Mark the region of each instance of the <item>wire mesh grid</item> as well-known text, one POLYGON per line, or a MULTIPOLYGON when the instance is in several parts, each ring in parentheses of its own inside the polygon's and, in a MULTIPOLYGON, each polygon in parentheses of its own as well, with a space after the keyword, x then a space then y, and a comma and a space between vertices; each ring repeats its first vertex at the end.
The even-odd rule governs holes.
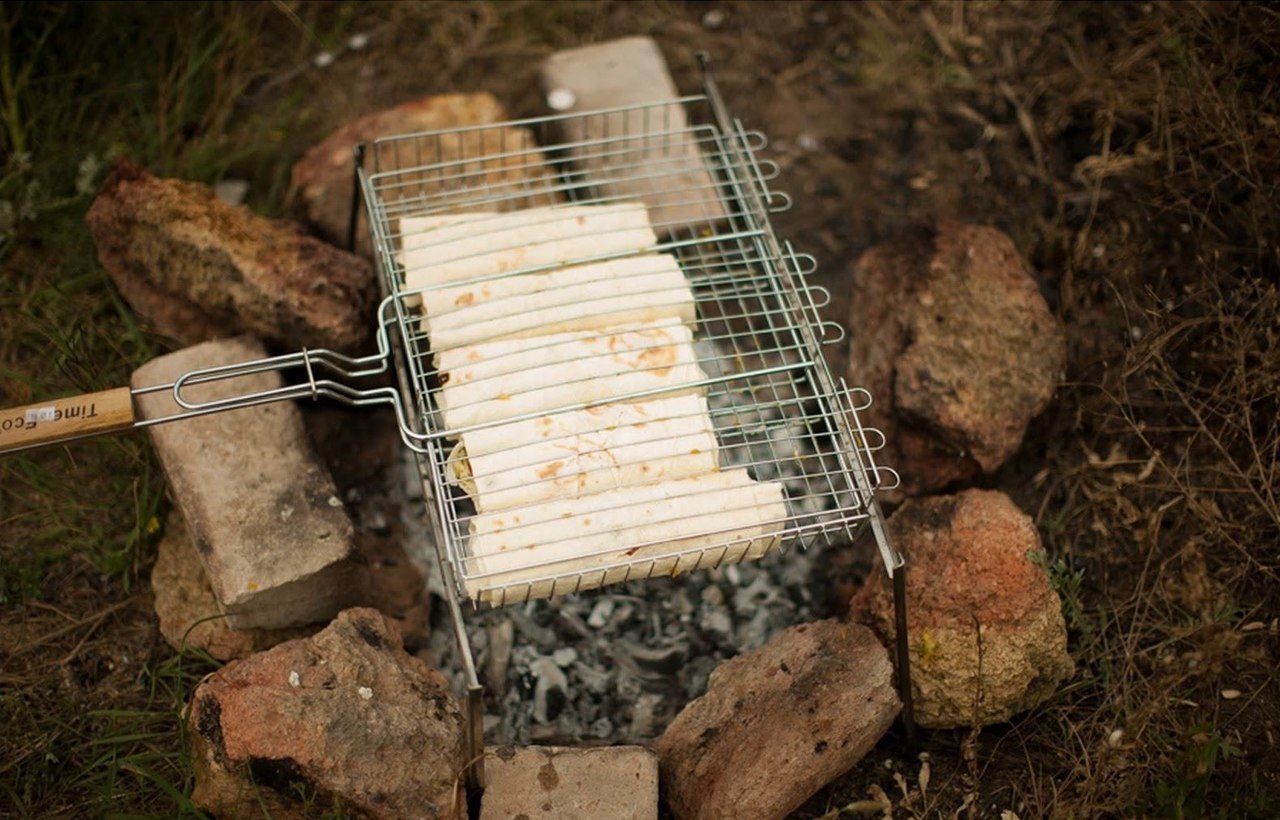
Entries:
POLYGON ((874 511, 873 492, 897 483, 896 473, 874 461, 884 436, 858 421, 871 396, 831 379, 820 346, 841 340, 843 330, 818 316, 828 294, 804 283, 814 261, 775 239, 768 217, 791 203, 768 185, 778 168, 756 157, 766 140, 716 112, 707 96, 691 96, 670 102, 386 138, 371 144, 361 179, 384 286, 393 299, 405 365, 401 371, 429 490, 443 558, 460 598, 503 604, 626 580, 707 568, 833 537, 848 538, 874 511), (653 234, 640 246, 616 223, 587 224, 588 241, 567 245, 558 239, 565 224, 638 203, 653 234), (473 258, 520 232, 534 238, 534 247, 487 269, 473 258), (588 275, 625 259, 633 272, 623 290, 588 275), (707 466, 719 474, 747 478, 710 489, 685 475, 707 466), (439 273, 453 263, 464 279, 440 283, 417 275, 423 265, 439 273), (642 480, 657 454, 672 471, 660 485, 642 480), (515 557, 487 553, 476 546, 499 532, 515 557), (592 495, 599 506, 575 507, 561 499, 567 487, 575 497, 592 495), (492 290, 522 295, 496 296, 478 313, 473 298, 492 290), (663 255, 677 264, 680 284, 673 286, 663 255), (637 420, 638 407, 660 413, 660 419, 637 420), (556 447, 573 452, 570 459, 548 460, 556 447), (765 486, 778 494, 778 503, 760 501, 765 486), (498 327, 517 339, 494 339, 498 327))

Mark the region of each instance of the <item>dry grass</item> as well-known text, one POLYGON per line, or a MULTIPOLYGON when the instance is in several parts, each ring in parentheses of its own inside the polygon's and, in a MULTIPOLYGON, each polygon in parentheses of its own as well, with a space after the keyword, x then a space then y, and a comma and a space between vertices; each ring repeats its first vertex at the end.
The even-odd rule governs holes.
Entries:
POLYGON ((1042 269, 1060 269, 1059 307, 1072 339, 1071 381, 1041 433, 1049 440, 1038 515, 1052 553, 1086 578, 1079 600, 1067 599, 1083 674, 1046 712, 1023 721, 997 745, 1019 747, 1031 764, 1032 780, 1008 785, 1009 802, 1034 816, 1096 816, 1139 812, 1179 816, 1239 816, 1272 812, 1278 756, 1270 729, 1280 704, 1273 675, 1275 576, 1280 566, 1280 517, 1275 495, 1280 444, 1276 400, 1280 366, 1275 237, 1280 226, 1280 140, 1276 139, 1273 76, 1280 21, 1271 10, 1219 4, 1147 4, 1116 8, 1070 6, 1052 10, 1052 23, 1034 27, 1028 49, 1006 45, 989 59, 1005 66, 986 82, 976 67, 974 83, 998 109, 1000 96, 1011 106, 1022 156, 1017 172, 1036 180, 1055 204, 1035 253, 1042 269))
POLYGON ((1269 726, 1280 713, 1280 693, 1273 678, 1277 571, 1280 567, 1280 511, 1275 496, 1280 440, 1276 401, 1280 364, 1275 235, 1280 227, 1280 155, 1272 72, 1280 20, 1268 9, 1157 5, 1116 31, 1111 60, 1085 53, 1082 75, 1099 77, 1096 83, 1050 85, 1069 105, 1092 105, 1100 151, 1075 163, 1071 177, 1089 186, 1088 208, 1068 247, 1063 306, 1065 317, 1101 308, 1118 317, 1123 343, 1093 360, 1077 359, 1073 428, 1084 455, 1058 454, 1059 489, 1044 496, 1063 525, 1050 543, 1086 568, 1106 608, 1080 649, 1095 678, 1059 716, 1075 740, 1081 767, 1057 782, 1053 809, 1083 816, 1140 809, 1175 816, 1264 816, 1272 812, 1278 754, 1269 726))
MULTIPOLYGON (((926 800, 915 761, 898 770, 905 787, 869 770, 860 775, 871 796, 890 794, 898 816, 992 816, 1007 808, 1023 817, 1168 816, 1274 816, 1280 784, 1277 587, 1280 564, 1280 304, 1275 286, 1280 275, 1280 116, 1274 68, 1280 57, 1280 17, 1270 8, 1224 3, 1106 5, 979 3, 877 4, 867 9, 859 73, 866 122, 907 123, 915 148, 881 152, 880 167, 910 160, 920 194, 915 215, 957 215, 1001 225, 1032 260, 1070 336, 1069 377, 1051 411, 1035 425, 1021 454, 995 481, 1035 515, 1046 540, 1080 671, 1055 700, 1033 714, 976 735, 931 734, 932 783, 926 800)), ((886 195, 872 230, 910 220, 886 195)), ((834 790, 825 805, 859 801, 869 793, 834 790)))

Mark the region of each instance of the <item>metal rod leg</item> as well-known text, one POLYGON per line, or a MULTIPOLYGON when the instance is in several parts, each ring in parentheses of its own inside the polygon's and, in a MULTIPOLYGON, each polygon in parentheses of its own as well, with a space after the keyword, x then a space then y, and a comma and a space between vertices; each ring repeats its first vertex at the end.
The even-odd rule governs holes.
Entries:
POLYGON ((869 519, 870 525, 885 565, 889 569, 893 587, 895 632, 896 636, 896 669, 902 706, 901 716, 906 741, 913 751, 916 745, 916 732, 910 671, 909 642, 907 621, 906 568, 905 557, 893 549, 883 515, 877 502, 873 498, 869 505, 871 514, 869 519))
MULTIPOLYGON (((481 792, 485 786, 484 765, 483 688, 478 679, 469 639, 467 635, 459 603, 453 594, 448 594, 447 599, 455 637, 463 667, 465 686, 465 729, 467 773, 467 785, 473 794, 481 792)), ((446 577, 446 583, 451 585, 452 579, 446 577)))
POLYGON ((358 211, 360 203, 360 171, 363 165, 365 150, 365 143, 358 143, 354 149, 353 180, 350 211, 347 229, 347 250, 354 253, 356 249, 356 235, 358 219, 358 211))
POLYGON ((484 769, 484 720, 483 687, 477 683, 468 685, 466 697, 469 729, 467 736, 467 754, 472 763, 468 770, 468 786, 473 793, 482 792, 485 786, 484 769))
POLYGON ((905 579, 906 569, 905 563, 894 569, 892 578, 894 599, 896 643, 896 655, 897 671, 902 709, 901 713, 906 741, 913 751, 916 745, 916 728, 914 718, 912 690, 910 672, 909 643, 907 628, 906 589, 905 579))

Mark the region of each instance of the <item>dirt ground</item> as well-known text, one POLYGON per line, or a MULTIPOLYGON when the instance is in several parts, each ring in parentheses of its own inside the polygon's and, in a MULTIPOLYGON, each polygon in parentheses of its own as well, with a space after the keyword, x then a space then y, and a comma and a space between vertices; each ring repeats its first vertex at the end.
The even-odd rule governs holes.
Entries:
MULTIPOLYGON (((231 4, 197 19, 230 32, 198 69, 239 81, 210 84, 194 114, 156 143, 126 139, 155 126, 124 111, 114 120, 117 151, 143 150, 154 172, 250 181, 249 204, 268 213, 287 210, 287 169, 303 149, 351 118, 430 92, 489 90, 516 116, 542 114, 534 67, 553 49, 640 32, 657 39, 682 90, 698 89, 695 50, 708 50, 724 98, 746 125, 766 133, 794 207, 774 220, 779 233, 818 259, 817 281, 833 293, 825 317, 846 321, 854 262, 864 249, 944 217, 994 225, 1007 232, 1034 267, 1043 293, 1068 332, 1066 380, 1009 465, 978 484, 1007 491, 1041 528, 1079 671, 1052 702, 1001 727, 924 734, 915 750, 894 730, 867 760, 809 801, 797 817, 1271 817, 1280 813, 1280 609, 1280 421, 1280 254, 1280 103, 1276 102, 1280 17, 1270 6, 1229 3, 635 3, 231 4), (325 68, 312 61, 323 48, 336 55, 325 68), (355 33, 369 36, 363 49, 344 46, 355 33)), ((0 611, 0 816, 194 815, 175 711, 209 662, 174 655, 157 637, 146 579, 166 510, 153 460, 140 436, 134 442, 94 444, 0 464, 0 562, 6 563, 0 611), (106 545, 85 552, 57 546, 83 541, 106 545)), ((3 248, 7 316, 0 357, 0 397, 4 406, 118 379, 166 342, 129 329, 127 316, 98 273, 76 290, 48 284, 87 243, 39 231, 41 216, 3 248), (40 322, 68 303, 86 320, 57 340, 59 368, 48 368, 40 322)), ((188 52, 147 41, 136 10, 105 17, 167 77, 197 64, 188 52)), ((74 63, 73 35, 53 27, 50 42, 74 63)), ((85 88, 115 82, 107 61, 85 88)), ((88 202, 84 199, 60 211, 72 225, 88 202)))

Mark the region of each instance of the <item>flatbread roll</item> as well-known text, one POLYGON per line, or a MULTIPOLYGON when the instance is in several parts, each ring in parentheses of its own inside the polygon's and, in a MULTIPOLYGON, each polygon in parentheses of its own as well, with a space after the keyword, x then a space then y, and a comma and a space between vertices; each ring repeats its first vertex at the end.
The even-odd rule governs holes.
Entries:
POLYGON ((421 324, 435 350, 493 340, 579 330, 587 330, 674 318, 692 326, 697 319, 693 293, 675 258, 669 255, 648 254, 597 263, 567 267, 544 273, 518 275, 474 283, 428 289, 421 293, 424 315, 421 324))
POLYGON ((704 376, 692 344, 692 331, 677 319, 592 331, 551 334, 530 339, 508 339, 437 351, 436 364, 443 387, 436 394, 445 428, 453 430, 510 419, 530 413, 546 413, 587 404, 615 401, 639 400, 690 393, 705 393, 704 376), (645 391, 662 391, 658 393, 632 396, 645 391))
POLYGON ((562 205, 497 214, 487 214, 482 218, 460 220, 452 224, 422 222, 416 217, 401 217, 401 258, 405 271, 405 290, 417 290, 548 265, 567 265, 597 257, 651 248, 657 243, 643 203, 627 202, 604 205, 562 205))
MULTIPOLYGON (((401 217, 394 222, 402 250, 396 252, 396 259, 404 270, 408 268, 403 249, 406 244, 421 245, 430 233, 445 227, 478 221, 492 216, 496 212, 490 211, 466 211, 460 212, 401 217)), ((408 307, 418 307, 421 303, 421 296, 417 293, 405 293, 401 298, 408 307)), ((407 290, 407 286, 403 286, 401 290, 407 290)))
POLYGON ((496 604, 528 597, 544 597, 655 574, 675 574, 718 564, 759 558, 779 545, 786 522, 785 494, 780 482, 756 483, 744 468, 604 492, 517 509, 479 514, 472 519, 463 575, 467 596, 496 604))
POLYGON ((718 470, 717 444, 705 398, 696 394, 643 402, 600 405, 581 410, 524 420, 465 433, 449 461, 450 468, 481 512, 503 510, 555 499, 577 498, 606 490, 694 476, 718 470))

